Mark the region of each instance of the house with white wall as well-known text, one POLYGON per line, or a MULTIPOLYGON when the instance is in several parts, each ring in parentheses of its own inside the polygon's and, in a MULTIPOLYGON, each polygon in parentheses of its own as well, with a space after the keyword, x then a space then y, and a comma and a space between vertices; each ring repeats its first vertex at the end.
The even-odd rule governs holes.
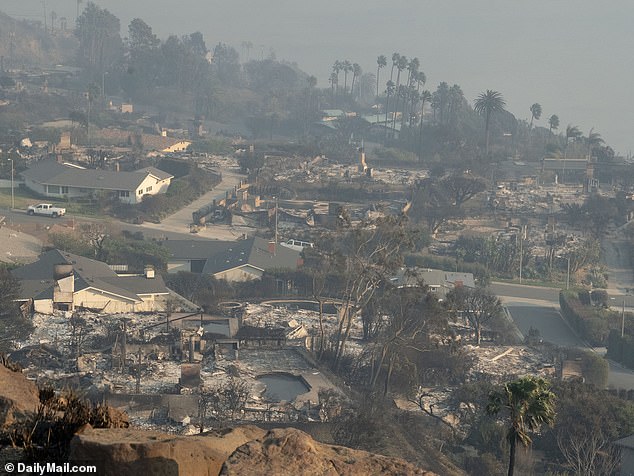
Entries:
POLYGON ((173 175, 153 167, 148 167, 134 171, 116 171, 93 169, 87 169, 77 165, 47 160, 32 163, 28 169, 21 173, 26 187, 41 196, 64 199, 82 197, 94 197, 104 193, 117 198, 122 202, 132 204, 140 203, 145 195, 154 195, 166 192, 172 180, 173 175))
POLYGON ((165 310, 167 297, 170 293, 160 275, 155 274, 154 268, 147 266, 143 275, 119 275, 105 263, 55 249, 42 254, 36 262, 12 270, 11 274, 20 281, 21 289, 18 301, 26 304, 34 312, 49 314, 56 310, 71 311, 77 308, 96 310, 106 313, 139 312, 155 312, 165 310))

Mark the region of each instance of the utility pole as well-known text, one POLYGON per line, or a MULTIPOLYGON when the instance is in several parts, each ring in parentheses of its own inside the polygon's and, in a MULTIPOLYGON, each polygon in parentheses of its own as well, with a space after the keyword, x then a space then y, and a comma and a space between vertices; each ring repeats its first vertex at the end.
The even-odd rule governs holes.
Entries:
POLYGON ((278 199, 276 196, 275 207, 275 238, 274 255, 276 254, 276 250, 278 242, 278 199))
POLYGON ((567 291, 569 289, 570 281, 570 256, 568 256, 567 259, 567 278, 566 287, 567 291))
POLYGON ((519 267, 519 284, 522 284, 522 276, 523 256, 523 242, 525 238, 526 232, 526 225, 521 225, 520 230, 520 246, 519 267))
POLYGON ((625 299, 623 299, 622 315, 621 330, 621 338, 624 338, 624 332, 625 314, 625 299))
POLYGON ((14 188, 14 159, 12 158, 8 160, 12 161, 11 162, 11 200, 12 206, 11 204, 12 209, 15 209, 14 188))
POLYGON ((138 353, 137 373, 136 378, 136 395, 140 394, 140 386, 141 370, 141 366, 142 350, 139 346, 138 353))
POLYGON ((125 318, 123 321, 123 330, 121 356, 121 369, 125 369, 126 354, 127 336, 127 321, 125 318))

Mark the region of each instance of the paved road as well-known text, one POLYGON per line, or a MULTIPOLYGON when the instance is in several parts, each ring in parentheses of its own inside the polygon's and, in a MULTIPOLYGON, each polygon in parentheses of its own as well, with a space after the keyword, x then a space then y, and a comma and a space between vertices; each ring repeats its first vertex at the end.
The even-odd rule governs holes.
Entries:
POLYGON ((531 328, 539 330, 543 339, 558 346, 567 347, 585 347, 585 343, 572 332, 555 307, 549 307, 545 306, 512 301, 507 301, 506 305, 515 323, 518 327, 522 334, 527 335, 531 328))
MULTIPOLYGON (((564 347, 573 347, 588 348, 601 354, 605 354, 605 348, 597 349, 592 349, 576 335, 563 319, 559 311, 558 298, 558 293, 556 289, 494 283, 490 287, 500 298, 508 309, 511 316, 522 334, 526 335, 531 327, 539 330, 541 335, 544 340, 553 344, 564 347)), ((616 363, 609 361, 610 370, 608 378, 608 386, 614 388, 634 389, 634 371, 625 368, 616 363)))
MULTIPOLYGON (((192 213, 212 201, 224 198, 227 191, 231 191, 245 177, 236 169, 222 169, 223 178, 220 184, 190 204, 166 218, 160 224, 148 223, 136 225, 118 221, 114 219, 106 219, 106 221, 119 228, 133 233, 141 231, 146 238, 167 239, 214 239, 233 240, 239 238, 244 233, 253 230, 245 230, 241 228, 227 225, 214 225, 203 228, 197 233, 190 233, 190 225, 192 221, 192 213)), ((27 215, 24 210, 18 210, 0 209, 0 215, 6 216, 6 223, 10 225, 31 224, 37 224, 48 226, 58 223, 66 223, 74 221, 78 223, 87 222, 103 222, 104 220, 90 217, 67 215, 57 220, 49 217, 27 215)))
POLYGON ((513 284, 498 282, 494 282, 488 287, 491 291, 502 298, 511 297, 526 300, 531 300, 549 302, 559 305, 559 294, 560 290, 556 288, 550 288, 538 286, 532 286, 513 284))

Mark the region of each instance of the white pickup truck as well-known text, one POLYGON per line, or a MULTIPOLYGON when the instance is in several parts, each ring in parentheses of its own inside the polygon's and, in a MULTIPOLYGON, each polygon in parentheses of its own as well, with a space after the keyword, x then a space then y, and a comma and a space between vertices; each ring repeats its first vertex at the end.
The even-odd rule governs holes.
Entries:
POLYGON ((56 218, 65 215, 67 209, 63 208, 57 207, 52 204, 48 203, 41 203, 36 205, 32 205, 28 207, 27 212, 28 215, 41 215, 50 216, 56 218))

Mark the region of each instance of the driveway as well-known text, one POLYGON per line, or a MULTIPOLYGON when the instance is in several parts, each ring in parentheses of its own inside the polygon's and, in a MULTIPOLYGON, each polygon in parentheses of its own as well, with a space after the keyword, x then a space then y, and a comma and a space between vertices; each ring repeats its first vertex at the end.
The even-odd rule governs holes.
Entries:
MULTIPOLYGON (((192 222, 192 213, 216 200, 224 199, 227 191, 232 191, 245 177, 243 174, 239 173, 239 169, 222 169, 222 181, 210 191, 203 195, 193 202, 162 220, 160 224, 150 223, 145 223, 138 225, 140 229, 149 229, 162 232, 183 233, 189 233, 192 222)), ((200 228, 195 238, 202 238, 224 240, 234 240, 240 238, 245 232, 254 230, 228 225, 210 225, 200 228)))

